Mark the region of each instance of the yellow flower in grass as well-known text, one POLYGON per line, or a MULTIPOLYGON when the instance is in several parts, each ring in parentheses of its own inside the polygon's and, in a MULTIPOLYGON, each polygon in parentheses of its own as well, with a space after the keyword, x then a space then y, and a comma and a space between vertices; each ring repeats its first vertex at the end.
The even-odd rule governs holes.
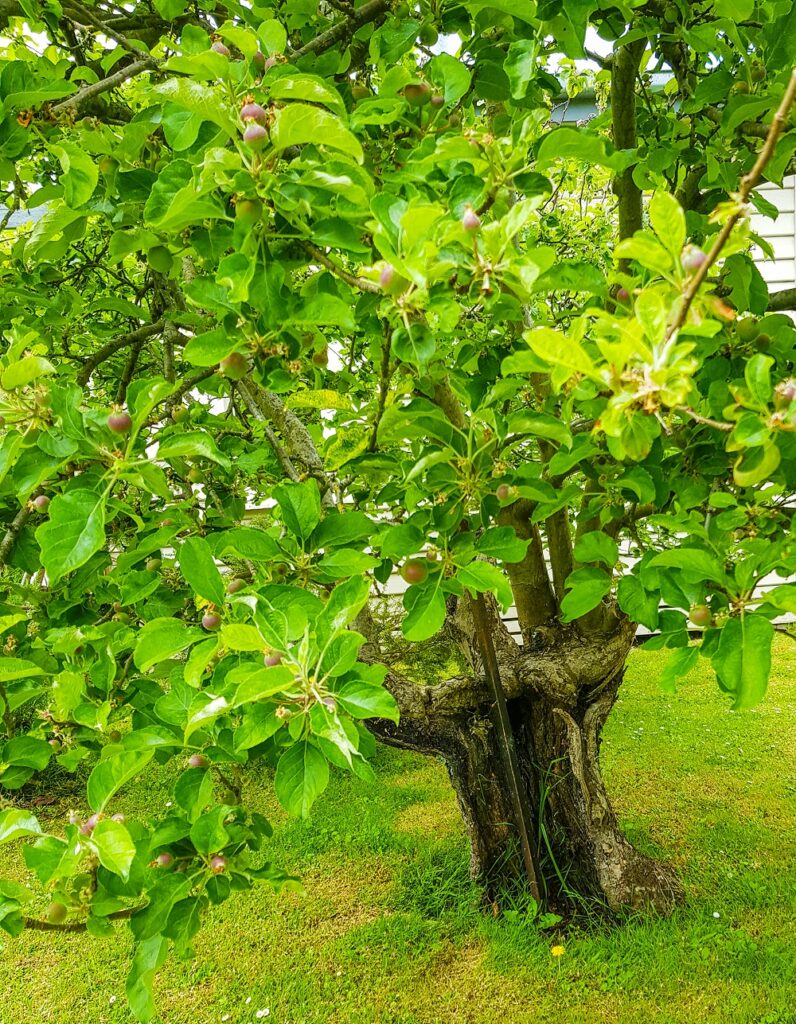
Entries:
POLYGON ((556 945, 551 948, 551 955, 554 957, 561 957, 565 952, 565 946, 561 945, 556 945))

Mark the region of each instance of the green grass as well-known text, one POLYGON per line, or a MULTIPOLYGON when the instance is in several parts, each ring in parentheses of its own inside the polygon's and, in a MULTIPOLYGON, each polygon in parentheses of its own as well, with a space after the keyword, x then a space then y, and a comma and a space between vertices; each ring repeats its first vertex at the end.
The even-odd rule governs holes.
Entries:
MULTIPOLYGON (((604 769, 625 829, 636 845, 674 861, 686 882, 687 904, 667 920, 639 915, 616 927, 580 926, 555 937, 539 933, 524 921, 482 915, 467 870, 467 849, 451 789, 441 764, 404 752, 380 749, 374 786, 338 774, 309 822, 289 821, 275 808, 268 779, 251 777, 248 796, 276 822, 272 859, 304 878, 305 892, 275 896, 263 887, 235 897, 212 914, 197 943, 197 959, 167 964, 156 982, 165 1024, 243 1024, 268 1007, 268 1024, 586 1024, 796 1024, 796 644, 778 638, 774 678, 766 703, 751 712, 733 714, 705 668, 693 673, 675 698, 661 693, 656 685, 665 654, 634 652, 623 692, 605 731, 604 769), (554 960, 549 948, 560 941, 567 952, 554 960)), ((123 990, 129 947, 125 934, 111 940, 28 932, 0 952, 0 1024, 130 1024, 123 990)), ((168 800, 169 774, 164 771, 158 784, 127 793, 127 811, 168 800)))

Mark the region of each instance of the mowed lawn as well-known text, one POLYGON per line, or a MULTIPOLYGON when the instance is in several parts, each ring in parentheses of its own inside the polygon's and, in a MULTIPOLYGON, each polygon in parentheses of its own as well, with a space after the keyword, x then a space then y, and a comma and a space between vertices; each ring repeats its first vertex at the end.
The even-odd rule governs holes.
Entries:
MULTIPOLYGON (((305 891, 274 896, 265 886, 237 896, 211 914, 198 940, 196 960, 168 963, 156 982, 163 1024, 238 1024, 263 1020, 277 1024, 608 1024, 702 1024, 796 1024, 796 643, 779 636, 772 684, 765 704, 751 712, 732 713, 704 664, 683 683, 676 697, 661 693, 657 682, 666 654, 635 652, 620 700, 607 726, 603 754, 605 772, 624 826, 635 843, 676 863, 686 883, 687 904, 667 920, 638 915, 612 928, 594 922, 554 935, 537 932, 521 915, 484 916, 467 875, 467 847, 443 765, 409 753, 379 749, 375 785, 337 774, 309 822, 288 821, 275 805, 270 781, 263 773, 250 776, 247 799, 270 815, 276 826, 271 858, 304 879, 305 891), (551 956, 553 944, 565 945, 563 957, 551 956)), ((123 991, 130 944, 122 927, 114 940, 31 932, 6 942, 0 953, 0 1024, 130 1024, 123 991)), ((128 813, 169 800, 170 774, 164 769, 158 784, 129 790, 122 802, 128 813)), ((4 848, 3 865, 25 878, 21 860, 4 848)))

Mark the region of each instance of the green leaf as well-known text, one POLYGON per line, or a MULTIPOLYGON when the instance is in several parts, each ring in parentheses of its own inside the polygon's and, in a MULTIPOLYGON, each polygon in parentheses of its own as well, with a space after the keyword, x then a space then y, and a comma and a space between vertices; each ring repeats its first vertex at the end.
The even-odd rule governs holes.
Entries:
POLYGON ((174 78, 155 86, 153 91, 171 102, 176 106, 199 115, 202 119, 215 124, 232 138, 236 138, 239 134, 238 124, 229 113, 223 92, 219 87, 208 86, 189 78, 174 78))
POLYGON ((148 621, 140 630, 134 654, 134 664, 141 672, 145 672, 160 662, 171 658, 207 635, 198 628, 188 626, 178 619, 163 617, 148 621))
POLYGON ((56 373, 55 367, 46 359, 40 356, 32 355, 27 355, 12 363, 4 369, 1 380, 3 389, 10 390, 26 386, 43 375, 56 373))
POLYGON ((118 875, 125 881, 129 878, 130 869, 136 854, 136 847, 126 827, 120 822, 109 819, 103 819, 97 823, 90 837, 90 843, 96 852, 101 864, 108 870, 118 875))
POLYGON ((502 570, 488 562, 480 560, 475 560, 457 570, 456 577, 462 585, 475 592, 491 592, 495 595, 505 611, 513 602, 513 594, 507 578, 502 570))
POLYGON ((265 531, 252 527, 236 527, 215 535, 211 538, 217 555, 222 555, 230 551, 238 557, 249 560, 266 562, 280 557, 282 553, 276 541, 265 531))
POLYGON ((0 812, 0 844, 25 836, 42 835, 42 830, 36 817, 26 810, 12 808, 0 812))
POLYGON ((168 942, 162 935, 158 934, 136 944, 131 968, 126 981, 126 992, 130 1009, 141 1024, 149 1024, 156 1012, 152 990, 152 986, 155 973, 165 961, 168 954, 168 942))
POLYGON ((491 527, 486 530, 476 542, 475 546, 477 551, 487 557, 499 559, 507 563, 516 563, 522 561, 526 554, 530 541, 519 537, 513 527, 491 527))
POLYGON ((649 205, 649 214, 651 226, 660 240, 676 260, 679 260, 686 238, 686 225, 684 212, 679 202, 669 193, 662 191, 657 191, 652 198, 649 205))
POLYGON ((375 717, 385 718, 398 723, 400 714, 396 701, 386 688, 360 679, 354 679, 344 685, 340 691, 335 694, 335 698, 341 707, 353 717, 360 719, 375 717))
POLYGON ((658 629, 658 609, 660 601, 657 594, 647 593, 637 576, 628 575, 620 578, 617 588, 617 600, 620 608, 630 617, 631 621, 641 624, 652 630, 658 629))
POLYGON ((405 593, 403 601, 408 613, 402 623, 402 632, 408 641, 417 642, 428 639, 442 628, 446 615, 445 599, 437 581, 429 579, 425 584, 410 587, 405 593))
POLYGON ((59 161, 63 172, 60 178, 60 182, 64 190, 64 200, 67 206, 73 209, 84 205, 91 197, 98 182, 99 174, 98 168, 86 150, 74 143, 64 142, 59 145, 51 145, 51 150, 59 161))
POLYGON ((599 531, 592 531, 581 536, 574 547, 574 556, 577 561, 585 563, 602 562, 610 568, 617 563, 619 555, 618 545, 614 539, 599 531))
POLYGON ((364 158, 361 146, 357 139, 337 116, 324 109, 301 103, 291 103, 280 110, 271 131, 271 142, 276 150, 281 151, 293 146, 300 146, 309 144, 331 148, 345 153, 353 157, 357 162, 362 163, 364 158))
POLYGON ((48 512, 49 519, 36 530, 36 537, 41 550, 41 560, 52 585, 67 573, 85 564, 105 543, 105 494, 99 487, 96 490, 74 489, 55 496, 51 501, 48 512))
POLYGON ((220 606, 224 604, 225 592, 224 583, 206 540, 200 537, 189 537, 182 545, 179 551, 180 572, 195 592, 213 604, 220 606))
POLYGON ((700 649, 697 645, 677 648, 673 650, 661 675, 659 682, 661 689, 668 693, 676 693, 676 684, 678 680, 688 674, 696 664, 698 660, 700 649))
POLYGON ((580 569, 570 574, 566 581, 566 585, 569 589, 561 602, 562 619, 566 622, 574 621, 597 607, 605 596, 610 592, 611 580, 609 576, 601 570, 591 569, 580 569))
POLYGON ((301 482, 286 482, 273 489, 273 496, 280 506, 283 520, 290 531, 301 540, 307 540, 320 522, 320 495, 318 487, 313 479, 301 482))
POLYGON ((140 751, 124 751, 113 755, 99 762, 91 772, 87 785, 87 795, 89 804, 93 811, 102 812, 110 800, 120 788, 141 772, 154 756, 154 748, 140 751))
POLYGON ((536 327, 525 332, 524 337, 533 352, 550 364, 564 367, 572 372, 590 376, 597 376, 592 361, 580 343, 568 337, 561 332, 545 327, 536 327))
POLYGON ((203 458, 216 463, 227 469, 231 468, 229 460, 219 449, 213 438, 208 434, 202 431, 189 431, 189 432, 173 435, 159 444, 158 457, 167 459, 178 457, 203 458))
POLYGON ((275 776, 275 789, 277 797, 287 812, 297 817, 307 818, 312 805, 327 786, 329 779, 329 771, 326 758, 316 747, 306 740, 295 744, 282 754, 278 763, 275 776))
POLYGON ((220 633, 221 641, 223 646, 230 650, 237 651, 262 651, 266 645, 258 630, 253 626, 241 623, 223 624, 220 633))
POLYGON ((743 615, 739 618, 730 618, 722 628, 717 650, 712 659, 721 687, 734 696, 733 709, 748 709, 759 703, 765 695, 771 666, 771 646, 774 634, 774 628, 771 622, 761 615, 752 613, 743 615))
POLYGON ((45 674, 45 670, 34 663, 26 660, 5 656, 0 661, 0 682, 6 682, 19 679, 24 679, 45 674))
POLYGON ((544 166, 558 159, 577 159, 589 164, 620 170, 627 165, 628 160, 624 154, 616 152, 609 153, 609 147, 605 139, 588 130, 581 130, 566 126, 562 126, 551 131, 543 137, 537 151, 537 167, 542 170, 544 166))
POLYGON ((723 584, 727 581, 723 566, 716 557, 701 549, 683 547, 659 553, 652 558, 648 564, 652 567, 660 566, 676 568, 683 572, 686 578, 698 581, 705 580, 723 584))
POLYGON ((761 446, 746 449, 733 466, 733 478, 736 484, 741 487, 751 487, 768 480, 779 467, 781 460, 781 452, 775 441, 761 446))
MULTIPOLYGON (((346 109, 342 98, 337 90, 333 88, 323 79, 315 75, 295 73, 286 73, 268 85, 268 90, 272 99, 285 100, 305 100, 310 103, 321 104, 327 107, 342 119, 346 118, 346 109)), ((310 141, 326 141, 322 139, 310 141)))
MULTIPOLYGON (((227 677, 228 682, 238 685, 232 702, 235 707, 264 700, 271 696, 291 688, 294 682, 294 675, 291 669, 283 665, 269 667, 247 664, 232 670, 227 677)), ((260 643, 262 650, 262 639, 260 643)))
POLYGON ((773 391, 770 372, 775 360, 770 356, 761 353, 757 353, 746 361, 744 369, 744 377, 751 396, 761 407, 766 408, 772 397, 773 391))
POLYGON ((199 816, 191 827, 190 838, 199 854, 209 855, 220 852, 229 842, 230 837, 224 823, 228 810, 223 806, 217 806, 199 816))

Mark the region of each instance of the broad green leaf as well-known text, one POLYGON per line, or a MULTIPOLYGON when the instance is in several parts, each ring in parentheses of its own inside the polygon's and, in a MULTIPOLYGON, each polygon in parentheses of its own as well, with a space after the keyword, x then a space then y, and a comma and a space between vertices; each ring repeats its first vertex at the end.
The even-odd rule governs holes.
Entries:
POLYGON ((617 600, 620 608, 628 615, 631 620, 644 626, 651 630, 657 629, 658 623, 658 609, 660 601, 658 595, 646 591, 637 576, 628 575, 620 578, 617 587, 617 600))
POLYGON ((156 1012, 153 996, 152 987, 155 973, 165 961, 168 954, 168 942, 162 935, 158 934, 136 944, 131 968, 126 981, 126 992, 130 1008, 138 1021, 142 1024, 149 1024, 156 1012))
POLYGON ((125 880, 129 878, 130 869, 136 854, 136 847, 127 829, 123 823, 109 819, 104 819, 98 822, 91 834, 90 845, 94 848, 102 866, 125 880))
POLYGON ((42 836, 42 829, 36 817, 26 810, 11 808, 0 812, 0 844, 21 837, 35 835, 42 836))
POLYGON ((653 196, 649 205, 649 214, 651 226, 663 244, 675 259, 679 259, 686 240, 686 225, 684 212, 679 202, 670 193, 658 190, 653 196))
POLYGON ((335 698, 342 708, 355 718, 361 719, 375 717, 385 718, 398 723, 400 715, 398 706, 394 698, 386 688, 360 679, 354 679, 347 683, 335 694, 335 698))
POLYGON ((751 708, 761 701, 766 692, 771 666, 771 646, 774 634, 773 624, 761 615, 750 613, 737 618, 730 618, 722 628, 717 651, 713 656, 712 661, 722 688, 734 697, 733 708, 738 709, 751 708))
POLYGON ((50 148, 59 161, 63 172, 60 178, 60 182, 64 190, 64 199, 67 206, 73 209, 84 205, 91 197, 98 182, 99 174, 98 168, 87 151, 75 143, 63 142, 58 145, 52 145, 50 148))
POLYGON ((599 531, 592 531, 581 536, 574 547, 574 556, 577 561, 586 563, 595 562, 602 562, 610 568, 617 564, 619 554, 618 545, 614 539, 599 531))
POLYGON ((87 795, 89 804, 93 811, 98 812, 102 811, 118 790, 142 771, 154 756, 153 748, 140 751, 124 751, 106 758, 98 763, 91 772, 87 784, 87 795))
POLYGON ((444 596, 437 583, 429 579, 426 584, 410 587, 404 595, 404 605, 408 613, 402 623, 402 631, 407 640, 417 642, 428 639, 442 628, 446 615, 446 608, 444 596))
POLYGON ((222 626, 220 633, 222 645, 231 651, 262 651, 266 645, 256 628, 250 625, 241 623, 230 623, 222 626))
POLYGON ((221 89, 186 78, 174 78, 155 86, 154 91, 175 105, 198 115, 204 120, 214 123, 232 138, 239 136, 239 129, 234 119, 228 112, 228 107, 221 89))
POLYGON ((326 759, 318 749, 307 740, 296 743, 283 753, 278 762, 274 782, 277 797, 287 812, 297 817, 306 818, 313 803, 326 787, 329 779, 329 771, 326 759))
POLYGON ((276 150, 282 151, 290 147, 309 144, 326 147, 343 152, 351 156, 360 164, 364 158, 360 143, 344 124, 341 118, 321 108, 302 103, 291 103, 280 109, 271 130, 271 142, 276 150))
POLYGON ((278 503, 286 526, 295 536, 302 540, 308 539, 320 521, 320 492, 314 479, 301 482, 286 482, 273 489, 273 496, 278 503))
MULTIPOLYGON (((304 100, 314 104, 322 104, 343 119, 347 116, 345 105, 338 91, 330 86, 324 79, 316 75, 296 73, 290 73, 282 75, 268 85, 268 90, 272 99, 285 100, 304 100)), ((326 141, 322 139, 317 141, 326 141)))
POLYGON ((140 630, 134 654, 134 663, 141 672, 145 672, 160 662, 171 658, 207 636, 202 630, 190 626, 178 619, 163 617, 148 621, 140 630))
POLYGON ((475 560, 457 570, 456 577, 462 585, 475 592, 491 592, 496 596, 505 611, 513 602, 513 595, 507 577, 502 570, 488 562, 480 560, 475 560))
POLYGON ((0 682, 7 682, 19 679, 24 679, 45 674, 45 670, 34 663, 27 660, 8 656, 4 656, 0 662, 0 682))
POLYGON ((189 432, 173 435, 159 444, 158 457, 166 459, 177 457, 204 458, 214 462, 229 470, 230 464, 228 457, 221 452, 213 438, 208 433, 201 431, 189 431, 189 432))
POLYGON ((10 390, 26 386, 44 375, 56 373, 56 369, 50 361, 40 356, 32 355, 27 355, 14 362, 4 369, 1 380, 3 389, 10 390))
POLYGON ((661 675, 659 682, 661 689, 668 693, 675 693, 677 681, 689 673, 697 663, 700 649, 697 645, 675 648, 670 655, 661 675))
POLYGON ((662 552, 654 556, 648 564, 652 567, 659 566, 677 568, 689 579, 710 581, 722 584, 726 581, 726 575, 723 566, 716 557, 701 549, 684 547, 662 552))
POLYGON ((35 532, 41 551, 41 559, 51 583, 55 583, 68 573, 84 564, 105 545, 105 495, 99 485, 96 490, 74 489, 57 495, 52 499, 48 511, 49 518, 35 532))
POLYGON ((200 537, 189 537, 181 546, 179 552, 179 561, 182 574, 193 590, 208 601, 219 606, 223 605, 225 596, 224 583, 206 540, 200 537))
POLYGON ((573 621, 588 613, 598 606, 606 595, 610 592, 611 580, 607 573, 601 570, 591 569, 580 569, 570 574, 566 582, 568 590, 561 602, 561 608, 563 621, 568 622, 573 621))

